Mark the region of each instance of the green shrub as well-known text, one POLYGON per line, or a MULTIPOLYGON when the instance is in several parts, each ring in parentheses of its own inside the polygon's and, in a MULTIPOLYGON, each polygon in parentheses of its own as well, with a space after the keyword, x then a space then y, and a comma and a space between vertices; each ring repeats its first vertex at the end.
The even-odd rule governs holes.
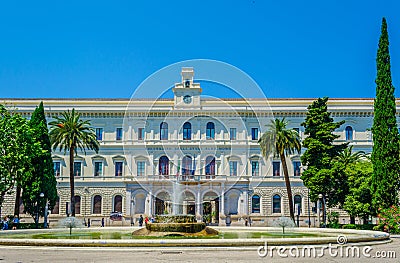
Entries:
POLYGON ((341 227, 344 229, 356 229, 357 227, 357 225, 353 224, 346 224, 341 227))
POLYGON ((341 226, 339 223, 328 223, 327 225, 327 229, 328 228, 338 229, 342 227, 341 226))
POLYGON ((202 231, 206 227, 205 223, 147 223, 146 225, 146 229, 151 231, 164 232, 173 232, 192 233, 196 233, 202 231))
POLYGON ((341 228, 345 229, 349 229, 366 230, 374 230, 375 225, 371 224, 363 224, 359 225, 355 224, 346 224, 341 226, 343 227, 341 228))

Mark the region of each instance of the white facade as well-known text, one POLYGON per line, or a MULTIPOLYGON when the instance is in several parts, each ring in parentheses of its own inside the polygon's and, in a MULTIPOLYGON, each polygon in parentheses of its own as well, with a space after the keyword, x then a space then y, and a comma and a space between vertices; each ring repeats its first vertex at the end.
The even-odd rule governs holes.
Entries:
MULTIPOLYGON (((314 99, 211 99, 201 98, 202 87, 193 81, 193 72, 183 68, 182 82, 175 85, 173 99, 139 99, 135 100, 115 99, 43 99, 48 120, 66 110, 74 108, 82 114, 82 118, 90 120, 99 137, 100 150, 97 154, 90 151, 86 154, 79 152, 75 161, 77 175, 75 179, 76 195, 78 199, 77 216, 95 218, 109 216, 110 212, 120 210, 127 219, 136 218, 141 214, 148 216, 165 212, 192 213, 200 220, 209 213, 213 222, 225 225, 228 215, 233 224, 250 215, 255 223, 270 224, 273 219, 282 215, 289 215, 285 185, 280 161, 272 157, 263 158, 257 141, 272 118, 286 118, 289 122, 289 128, 297 129, 304 139, 302 124, 305 118, 307 107, 314 99)), ((336 122, 345 119, 346 123, 336 131, 340 136, 338 142, 349 141, 355 150, 370 152, 372 148, 371 128, 373 117, 373 99, 329 99, 328 108, 336 122)), ((300 178, 300 155, 294 155, 287 158, 293 194, 301 207, 300 224, 307 224, 309 210, 314 225, 316 219, 312 209, 308 207, 307 191, 300 178)), ((60 199, 58 210, 54 210, 50 218, 55 218, 66 215, 66 204, 69 200, 69 182, 68 153, 53 152, 54 159, 60 199)), ((6 105, 14 106, 28 119, 36 106, 40 103, 40 99, 5 99, 6 105)), ((12 195, 2 212, 12 214, 12 195)))

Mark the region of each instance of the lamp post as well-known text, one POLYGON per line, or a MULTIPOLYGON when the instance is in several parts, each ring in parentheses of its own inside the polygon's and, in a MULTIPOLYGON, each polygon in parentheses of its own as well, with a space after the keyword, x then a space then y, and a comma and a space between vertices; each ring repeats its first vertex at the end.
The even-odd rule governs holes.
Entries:
POLYGON ((308 192, 308 226, 310 229, 311 225, 310 210, 310 201, 309 192, 309 188, 307 188, 308 192))
POLYGON ((40 228, 38 227, 39 221, 39 201, 40 201, 39 199, 44 197, 44 193, 41 192, 38 197, 36 201, 36 219, 35 217, 36 221, 35 219, 36 223, 35 221, 36 225, 36 228, 40 228))
POLYGON ((323 194, 319 194, 318 196, 319 200, 321 200, 322 201, 323 209, 322 227, 326 227, 326 207, 325 196, 323 194))
POLYGON ((44 228, 47 228, 48 226, 47 220, 48 218, 48 201, 46 197, 45 209, 44 214, 44 228))

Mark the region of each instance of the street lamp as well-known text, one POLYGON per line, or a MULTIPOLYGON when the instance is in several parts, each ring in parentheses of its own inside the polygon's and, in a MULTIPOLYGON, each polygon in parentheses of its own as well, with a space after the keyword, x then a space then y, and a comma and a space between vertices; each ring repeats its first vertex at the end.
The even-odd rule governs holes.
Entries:
POLYGON ((35 219, 36 223, 35 221, 36 225, 36 228, 40 228, 38 227, 39 221, 39 198, 43 198, 44 197, 44 193, 41 192, 39 195, 39 196, 36 201, 36 221, 35 219))
POLYGON ((319 200, 322 200, 323 208, 323 220, 322 218, 323 225, 321 226, 326 227, 326 207, 325 196, 323 194, 319 194, 318 196, 319 200))
POLYGON ((44 218, 44 228, 47 228, 48 226, 47 220, 48 218, 48 201, 46 197, 45 209, 44 218))
POLYGON ((311 223, 310 210, 310 199, 309 192, 309 188, 307 188, 308 192, 308 225, 309 229, 311 227, 311 223))

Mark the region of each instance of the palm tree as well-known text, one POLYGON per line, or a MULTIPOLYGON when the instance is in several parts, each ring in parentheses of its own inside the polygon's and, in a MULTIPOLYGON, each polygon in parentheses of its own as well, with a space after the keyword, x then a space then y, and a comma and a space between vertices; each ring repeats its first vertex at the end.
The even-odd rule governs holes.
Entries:
POLYGON ((94 129, 91 128, 89 119, 84 121, 80 119, 81 114, 72 109, 72 111, 68 111, 61 114, 61 117, 55 117, 55 120, 48 124, 51 126, 49 136, 54 150, 57 148, 64 152, 69 151, 70 158, 69 161, 70 178, 71 208, 71 212, 72 216, 75 216, 74 179, 74 157, 78 149, 83 150, 86 155, 86 149, 93 150, 98 154, 99 146, 94 129))
MULTIPOLYGON (((360 162, 364 159, 370 161, 370 158, 366 155, 364 151, 361 151, 353 152, 353 145, 350 146, 345 148, 335 159, 337 161, 343 164, 345 169, 344 168, 344 173, 345 179, 338 179, 345 182, 345 185, 341 188, 346 190, 349 194, 350 189, 349 188, 349 176, 346 171, 346 169, 349 165, 350 164, 354 164, 358 162, 360 162)), ((355 224, 355 217, 354 215, 350 215, 350 224, 355 224)))
POLYGON ((280 158, 283 168, 284 175, 287 191, 289 204, 290 214, 291 219, 295 222, 294 214, 292 194, 287 165, 286 160, 286 156, 293 154, 296 150, 299 154, 301 150, 301 142, 299 134, 295 130, 286 128, 288 123, 284 118, 281 120, 277 119, 271 121, 271 122, 268 126, 268 130, 262 135, 258 142, 260 145, 262 154, 266 159, 271 153, 275 156, 280 158))
POLYGON ((344 149, 335 159, 343 163, 346 168, 348 164, 350 164, 355 163, 362 160, 363 158, 367 158, 367 157, 364 151, 361 151, 353 152, 353 145, 350 146, 344 149))

